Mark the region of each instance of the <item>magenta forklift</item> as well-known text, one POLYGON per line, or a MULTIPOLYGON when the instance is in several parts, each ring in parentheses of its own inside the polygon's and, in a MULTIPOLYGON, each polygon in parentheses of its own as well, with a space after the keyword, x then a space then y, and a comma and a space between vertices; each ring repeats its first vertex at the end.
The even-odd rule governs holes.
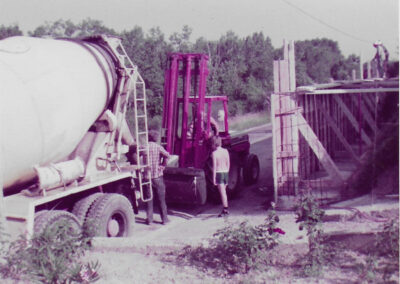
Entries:
POLYGON ((257 182, 260 170, 258 157, 250 152, 249 138, 247 134, 234 136, 229 133, 228 116, 228 98, 224 96, 206 96, 206 81, 208 74, 208 56, 204 54, 190 54, 174 53, 169 56, 167 69, 165 73, 164 96, 164 110, 162 124, 162 144, 173 157, 175 164, 166 168, 164 172, 164 178, 166 186, 166 195, 168 203, 203 204, 208 200, 219 201, 219 192, 212 182, 212 162, 210 158, 211 152, 210 138, 214 135, 220 136, 222 140, 222 146, 229 151, 231 164, 227 194, 231 198, 237 194, 241 187, 241 175, 244 182, 249 185, 257 182))

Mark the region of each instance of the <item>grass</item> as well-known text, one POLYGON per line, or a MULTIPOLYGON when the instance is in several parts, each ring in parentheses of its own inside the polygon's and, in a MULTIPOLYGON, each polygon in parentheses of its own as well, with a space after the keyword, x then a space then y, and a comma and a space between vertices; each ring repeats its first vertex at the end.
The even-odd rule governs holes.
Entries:
POLYGON ((243 130, 258 126, 269 123, 270 121, 270 116, 269 112, 265 111, 264 112, 254 113, 250 113, 243 115, 233 117, 229 119, 229 127, 230 131, 243 131, 243 130))

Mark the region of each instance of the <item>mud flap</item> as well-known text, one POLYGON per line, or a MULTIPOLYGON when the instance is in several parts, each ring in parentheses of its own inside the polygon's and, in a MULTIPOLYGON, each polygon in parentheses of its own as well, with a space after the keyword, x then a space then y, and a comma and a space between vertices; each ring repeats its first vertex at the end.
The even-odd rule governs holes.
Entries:
POLYGON ((173 168, 167 167, 164 171, 164 180, 166 187, 166 200, 168 203, 189 204, 204 205, 207 199, 207 195, 206 182, 204 172, 202 169, 188 168, 173 168))

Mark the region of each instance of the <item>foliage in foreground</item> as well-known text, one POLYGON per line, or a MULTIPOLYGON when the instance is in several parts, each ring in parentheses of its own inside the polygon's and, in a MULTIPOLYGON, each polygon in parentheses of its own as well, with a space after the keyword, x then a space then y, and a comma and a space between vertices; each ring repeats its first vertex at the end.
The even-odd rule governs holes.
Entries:
POLYGON ((323 243, 324 240, 322 224, 323 224, 322 219, 325 213, 323 209, 321 209, 319 205, 311 193, 307 192, 301 196, 297 205, 296 214, 296 223, 300 223, 299 228, 301 230, 305 229, 307 232, 309 249, 304 267, 304 272, 306 276, 318 276, 322 274, 322 270, 326 260, 325 254, 326 250, 323 243))
POLYGON ((222 229, 218 230, 214 235, 214 237, 209 240, 208 245, 201 245, 197 247, 186 246, 178 256, 178 260, 187 262, 204 270, 210 269, 218 275, 223 275, 239 273, 246 273, 252 269, 256 269, 262 264, 267 264, 270 260, 268 252, 278 244, 279 235, 284 233, 277 225, 279 219, 273 207, 269 212, 265 222, 257 226, 253 226, 246 221, 236 225, 231 224, 222 229))
POLYGON ((394 274, 399 271, 399 221, 397 217, 389 220, 384 224, 382 232, 378 233, 376 239, 372 252, 367 257, 365 265, 362 266, 361 273, 362 278, 372 283, 377 281, 377 277, 380 273, 382 276, 382 280, 388 283, 394 274))
POLYGON ((60 220, 47 227, 41 234, 35 235, 30 239, 22 236, 17 240, 9 244, 7 253, 3 256, 4 260, 0 265, 0 273, 5 278, 10 278, 18 280, 29 280, 30 283, 88 283, 96 281, 99 277, 98 272, 99 266, 99 262, 82 263, 80 259, 90 247, 92 237, 91 230, 84 228, 80 232, 76 232, 71 224, 64 220, 60 220))

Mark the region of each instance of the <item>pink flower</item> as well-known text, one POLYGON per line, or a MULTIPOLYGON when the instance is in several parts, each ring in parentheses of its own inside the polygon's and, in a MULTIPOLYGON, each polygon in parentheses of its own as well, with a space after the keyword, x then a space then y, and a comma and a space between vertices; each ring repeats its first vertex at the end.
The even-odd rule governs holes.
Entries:
POLYGON ((285 234, 285 230, 284 232, 283 230, 279 228, 275 228, 274 227, 273 232, 276 232, 283 235, 285 234))

